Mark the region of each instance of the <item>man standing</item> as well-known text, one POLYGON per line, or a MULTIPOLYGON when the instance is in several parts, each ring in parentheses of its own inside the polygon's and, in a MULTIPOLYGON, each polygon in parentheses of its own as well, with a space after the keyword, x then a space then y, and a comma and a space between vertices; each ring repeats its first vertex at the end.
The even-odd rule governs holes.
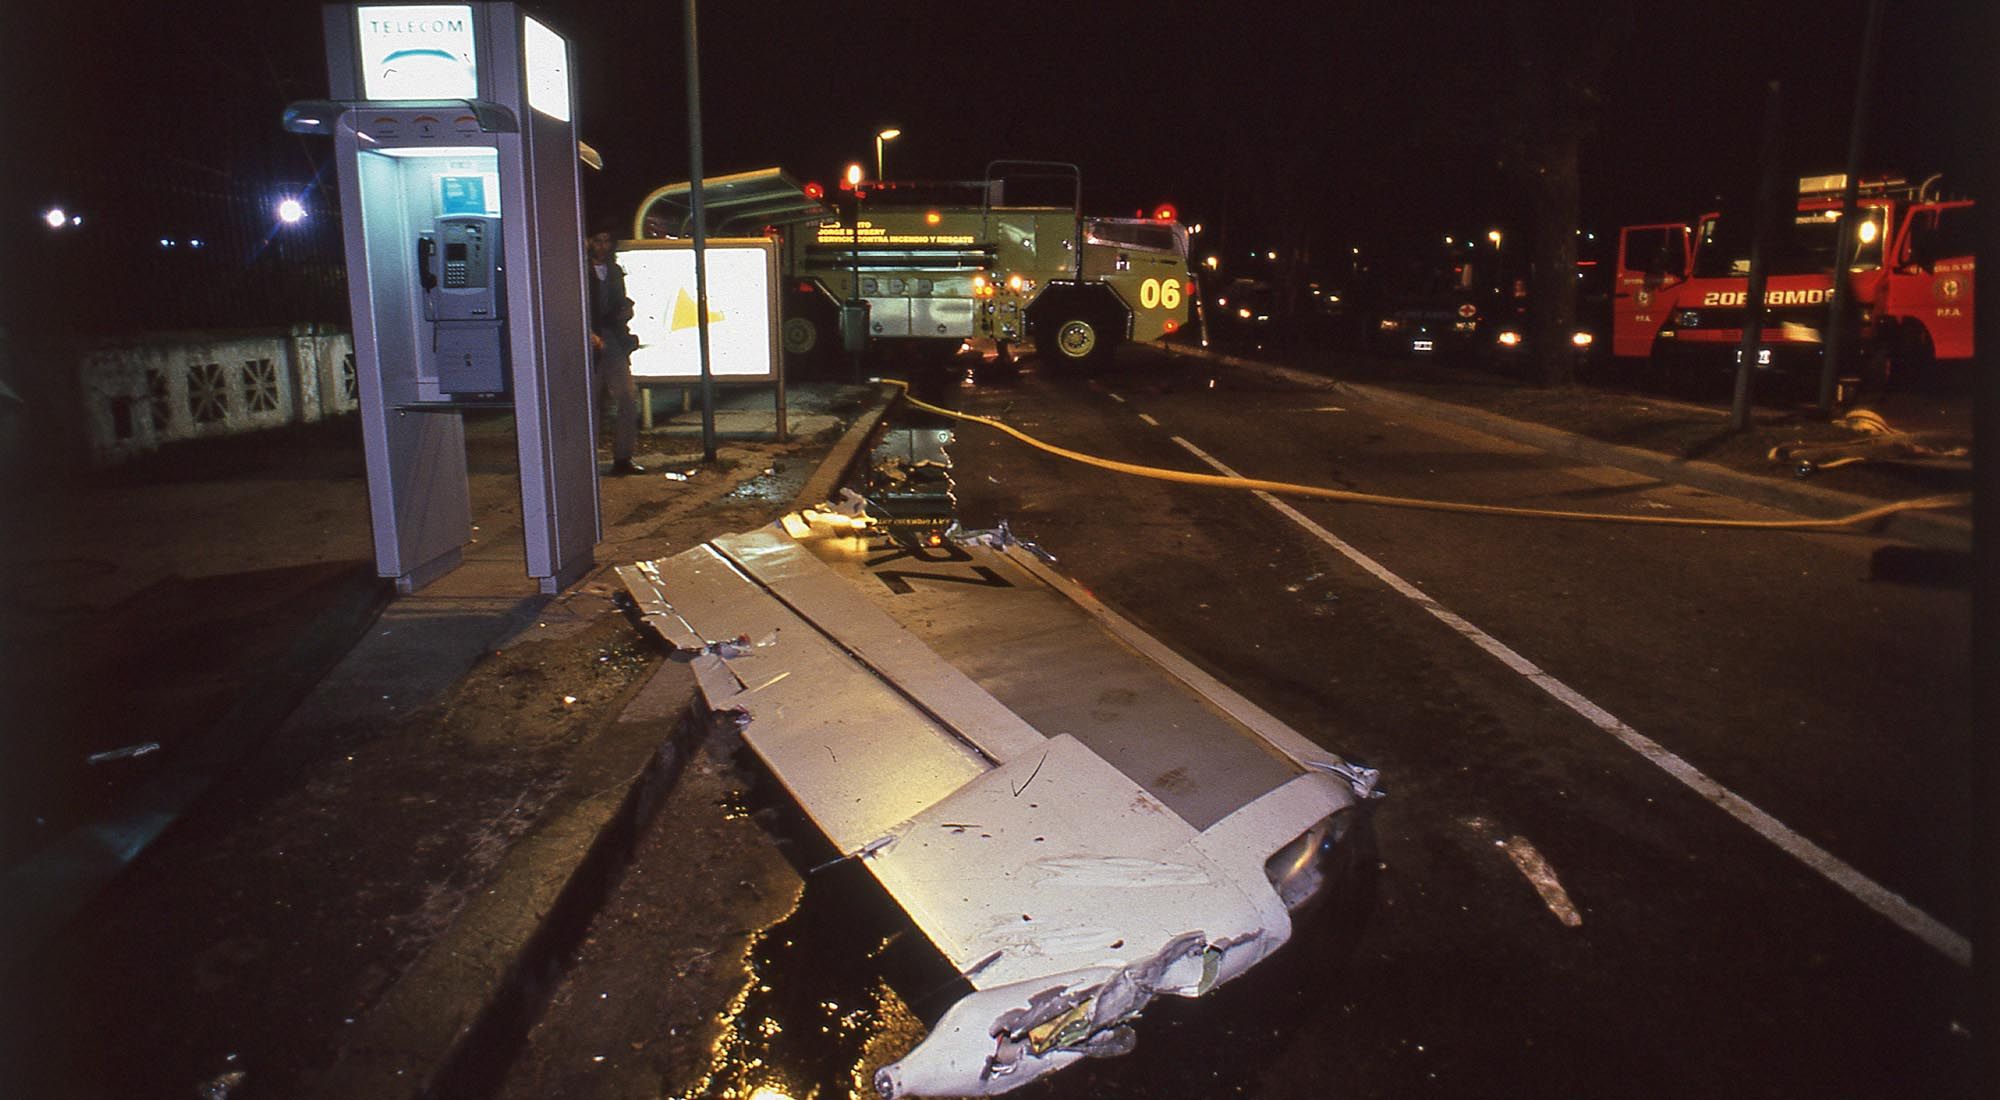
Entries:
POLYGON ((637 389, 630 371, 630 354, 638 344, 629 327, 635 309, 625 289, 625 274, 614 259, 615 245, 614 230, 608 226, 600 226, 588 238, 591 337, 593 381, 595 392, 611 403, 614 425, 612 474, 627 475, 644 472, 632 459, 638 424, 637 389))

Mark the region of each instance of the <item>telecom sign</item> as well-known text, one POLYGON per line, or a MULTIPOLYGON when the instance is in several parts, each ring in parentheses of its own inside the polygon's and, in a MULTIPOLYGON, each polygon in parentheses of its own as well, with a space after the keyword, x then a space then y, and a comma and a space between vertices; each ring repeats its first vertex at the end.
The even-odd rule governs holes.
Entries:
MULTIPOLYGON (((719 380, 744 381, 775 378, 777 358, 776 255, 774 242, 760 238, 710 240, 705 249, 711 376, 719 380)), ((640 343, 631 356, 631 373, 638 379, 694 380, 700 377, 698 318, 693 249, 687 240, 624 241, 616 257, 626 273, 626 289, 636 308, 631 328, 640 343)))
POLYGON ((357 6, 356 11, 359 50, 361 55, 364 99, 377 100, 468 99, 478 98, 474 21, 469 4, 403 6, 357 6))

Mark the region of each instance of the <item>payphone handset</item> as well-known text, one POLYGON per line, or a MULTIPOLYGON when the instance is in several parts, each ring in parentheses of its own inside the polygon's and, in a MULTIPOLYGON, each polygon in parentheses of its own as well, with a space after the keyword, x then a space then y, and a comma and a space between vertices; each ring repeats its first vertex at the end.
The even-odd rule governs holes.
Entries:
POLYGON ((419 236, 419 267, 428 321, 497 320, 505 314, 500 218, 482 215, 452 215, 435 218, 432 231, 419 236))

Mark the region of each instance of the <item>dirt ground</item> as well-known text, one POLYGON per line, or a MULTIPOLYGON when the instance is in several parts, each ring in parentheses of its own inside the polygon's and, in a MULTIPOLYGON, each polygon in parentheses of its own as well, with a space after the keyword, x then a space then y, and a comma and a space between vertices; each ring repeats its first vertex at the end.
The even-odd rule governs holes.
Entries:
MULTIPOLYGON (((685 439, 650 437, 640 445, 648 475, 605 479, 599 571, 554 599, 539 597, 520 569, 509 425, 474 425, 467 445, 479 538, 458 574, 395 606, 294 717, 160 840, 51 945, 8 977, 0 1074, 10 1096, 183 1096, 219 1087, 234 1100, 296 1096, 338 1056, 344 1037, 489 882, 506 854, 541 823, 622 780, 619 745, 672 738, 678 716, 620 724, 620 713, 663 662, 662 652, 619 611, 610 565, 675 552, 719 532, 752 528, 776 519, 837 437, 838 429, 783 444, 725 441, 713 466, 685 439), (445 669, 416 691, 393 674, 422 664, 445 669), (450 653, 399 652, 399 631, 413 644, 443 638, 450 653), (376 681, 349 666, 369 654, 388 671, 376 681)), ((252 491, 282 513, 317 497, 352 512, 355 471, 331 461, 318 477, 289 476, 281 492, 252 491)), ((256 476, 253 462, 211 478, 237 509, 249 507, 237 485, 256 476)), ((94 697, 129 711, 143 700, 115 687, 94 697)), ((202 638, 181 638, 178 653, 200 654, 202 638)), ((307 545, 270 556, 311 556, 307 545)))

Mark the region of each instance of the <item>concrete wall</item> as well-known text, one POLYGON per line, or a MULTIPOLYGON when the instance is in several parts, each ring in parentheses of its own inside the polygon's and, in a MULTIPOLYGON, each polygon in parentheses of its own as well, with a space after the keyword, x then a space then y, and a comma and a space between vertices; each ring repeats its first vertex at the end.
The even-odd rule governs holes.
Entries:
POLYGON ((92 463, 110 465, 155 449, 167 442, 260 430, 355 411, 357 404, 351 336, 345 331, 300 324, 288 330, 226 333, 191 332, 158 334, 94 346, 81 355, 78 366, 83 421, 92 463))

